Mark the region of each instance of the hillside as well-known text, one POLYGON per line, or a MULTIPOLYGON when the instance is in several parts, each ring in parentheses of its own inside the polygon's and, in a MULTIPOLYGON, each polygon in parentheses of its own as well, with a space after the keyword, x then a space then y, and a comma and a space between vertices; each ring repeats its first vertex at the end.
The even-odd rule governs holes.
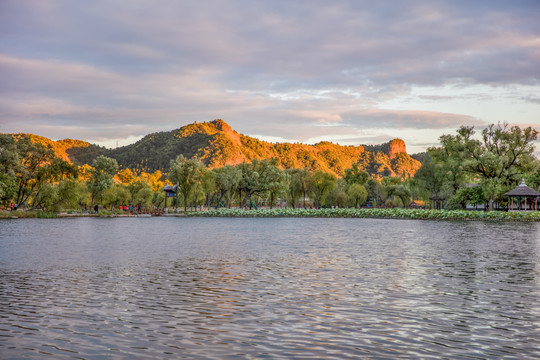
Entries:
POLYGON ((399 138, 385 144, 372 146, 343 146, 327 142, 321 142, 314 145, 308 145, 297 143, 270 143, 237 133, 224 121, 219 119, 210 122, 194 123, 172 131, 150 134, 133 144, 115 149, 108 149, 77 140, 68 140, 55 141, 29 134, 33 141, 51 145, 59 157, 80 165, 91 162, 94 158, 102 154, 116 159, 122 167, 147 171, 168 170, 170 161, 182 154, 188 158, 197 157, 210 168, 233 165, 258 159, 276 158, 281 168, 305 168, 333 173, 340 176, 356 162, 364 169, 375 176, 401 175, 412 176, 420 166, 420 162, 407 155, 405 143, 399 138))
POLYGON ((84 152, 88 154, 88 148, 96 145, 92 145, 89 143, 84 141, 78 140, 67 139, 56 141, 51 140, 47 138, 41 136, 30 134, 16 133, 18 134, 11 134, 16 138, 22 138, 27 137, 34 143, 40 143, 48 147, 49 145, 55 153, 56 157, 68 161, 72 161, 71 157, 68 155, 68 151, 73 150, 81 149, 85 149, 84 152))

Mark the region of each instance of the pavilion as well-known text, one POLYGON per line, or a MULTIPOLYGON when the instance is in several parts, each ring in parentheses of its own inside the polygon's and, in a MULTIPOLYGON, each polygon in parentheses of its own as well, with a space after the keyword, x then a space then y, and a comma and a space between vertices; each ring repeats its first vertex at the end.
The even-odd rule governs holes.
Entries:
POLYGON ((170 197, 174 197, 179 188, 178 184, 177 184, 173 186, 169 185, 164 186, 163 190, 165 193, 165 203, 164 208, 167 208, 167 198, 170 197))
POLYGON ((521 184, 512 190, 503 195, 510 197, 510 202, 509 211, 520 210, 538 210, 538 198, 540 197, 540 193, 527 186, 523 178, 521 184), (517 205, 517 209, 514 209, 514 198, 518 198, 517 205), (523 204, 523 209, 521 208, 523 204))

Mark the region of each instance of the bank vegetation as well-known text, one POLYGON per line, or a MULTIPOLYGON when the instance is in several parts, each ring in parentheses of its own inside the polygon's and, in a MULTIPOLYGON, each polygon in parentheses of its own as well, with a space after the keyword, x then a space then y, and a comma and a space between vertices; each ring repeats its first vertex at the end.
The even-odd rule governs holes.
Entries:
MULTIPOLYGON (((17 211, 18 217, 23 217, 21 210, 27 210, 27 214, 92 213, 96 209, 103 213, 120 214, 127 209, 131 213, 143 213, 165 208, 186 212, 207 211, 203 215, 230 216, 227 214, 255 214, 262 216, 307 216, 374 217, 507 219, 512 218, 521 219, 522 215, 501 215, 490 212, 469 211, 465 212, 402 210, 408 208, 459 210, 472 209, 505 210, 509 201, 502 195, 524 180, 533 189, 540 188, 540 162, 535 158, 533 142, 537 139, 538 132, 530 127, 523 129, 505 124, 489 125, 478 133, 473 127, 462 127, 453 135, 442 135, 439 146, 430 148, 421 156, 422 166, 413 174, 387 176, 370 168, 360 161, 345 169, 342 175, 306 168, 284 168, 278 158, 257 160, 213 168, 209 168, 197 157, 188 158, 181 155, 169 163, 168 172, 156 171, 151 173, 128 168, 120 168, 116 160, 102 155, 94 159, 92 163, 78 166, 56 156, 52 147, 30 141, 29 138, 0 134, 0 208, 5 212, 17 211), (164 185, 176 185, 173 192, 164 193, 164 185), (263 212, 244 212, 264 208, 263 212)), ((532 220, 536 215, 523 215, 532 220)))

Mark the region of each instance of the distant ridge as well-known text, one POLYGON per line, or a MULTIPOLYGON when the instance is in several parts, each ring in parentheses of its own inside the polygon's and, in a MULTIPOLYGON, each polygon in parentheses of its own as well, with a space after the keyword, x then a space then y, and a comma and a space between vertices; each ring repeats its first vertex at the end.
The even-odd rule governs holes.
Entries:
POLYGON ((234 165, 244 162, 250 162, 254 159, 267 159, 276 158, 281 168, 307 168, 311 170, 320 170, 342 176, 345 170, 356 163, 363 169, 378 177, 394 175, 412 176, 421 166, 420 162, 410 157, 406 152, 406 146, 402 139, 395 139, 385 144, 365 146, 343 146, 329 142, 322 142, 312 145, 296 143, 270 143, 235 132, 224 120, 218 119, 210 122, 193 123, 172 131, 151 133, 133 144, 114 149, 108 149, 82 141, 69 139, 54 141, 36 135, 16 134, 16 136, 28 136, 35 142, 51 145, 59 157, 79 165, 90 164, 95 157, 102 155, 115 158, 122 167, 152 172, 156 170, 168 171, 170 161, 181 154, 188 158, 197 157, 210 168, 221 167, 225 165, 234 165))

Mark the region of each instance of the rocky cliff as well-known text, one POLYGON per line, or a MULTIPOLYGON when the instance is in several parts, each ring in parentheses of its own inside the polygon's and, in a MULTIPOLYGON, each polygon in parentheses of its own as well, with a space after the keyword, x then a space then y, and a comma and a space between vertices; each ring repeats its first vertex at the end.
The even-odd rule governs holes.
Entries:
POLYGON ((176 130, 150 134, 133 144, 115 149, 107 149, 81 141, 68 139, 55 142, 44 138, 33 136, 33 140, 52 145, 58 156, 80 165, 91 162, 96 156, 103 155, 115 158, 122 167, 147 171, 161 170, 167 172, 171 161, 181 154, 189 158, 197 157, 210 168, 249 162, 255 159, 276 158, 281 168, 307 168, 311 170, 320 170, 342 176, 345 170, 356 163, 371 174, 379 177, 391 175, 412 176, 420 166, 420 162, 407 155, 404 140, 396 139, 384 144, 374 145, 343 146, 329 142, 322 142, 312 145, 296 143, 271 143, 240 134, 231 128, 225 121, 218 119, 213 121, 186 125, 176 130))

